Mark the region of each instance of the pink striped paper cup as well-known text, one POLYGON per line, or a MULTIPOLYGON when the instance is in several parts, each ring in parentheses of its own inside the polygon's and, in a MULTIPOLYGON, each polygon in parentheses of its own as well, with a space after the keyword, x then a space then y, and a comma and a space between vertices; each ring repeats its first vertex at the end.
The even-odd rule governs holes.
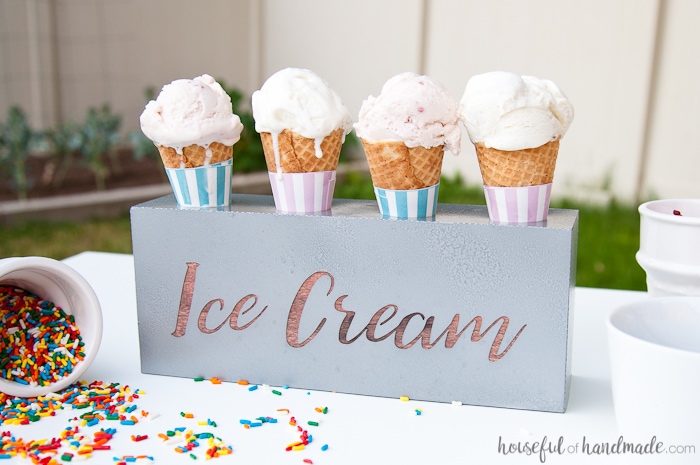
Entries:
POLYGON ((484 185, 485 196, 490 219, 492 223, 505 224, 528 224, 541 222, 547 219, 552 183, 540 185, 523 187, 497 187, 484 185))
POLYGON ((336 170, 328 171, 301 173, 282 173, 268 172, 271 184, 276 209, 281 212, 288 213, 316 213, 326 211, 331 208, 336 179, 336 170))

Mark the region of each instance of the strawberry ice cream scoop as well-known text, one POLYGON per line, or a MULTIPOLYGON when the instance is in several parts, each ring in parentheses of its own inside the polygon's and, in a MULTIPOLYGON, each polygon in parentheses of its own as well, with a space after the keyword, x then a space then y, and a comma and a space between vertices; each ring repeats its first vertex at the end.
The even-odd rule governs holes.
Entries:
POLYGON ((359 121, 354 126, 359 137, 367 141, 401 141, 408 147, 416 147, 421 146, 427 148, 442 146, 456 155, 460 152, 461 134, 458 124, 459 119, 458 106, 445 87, 429 77, 407 72, 392 77, 385 83, 378 97, 371 96, 363 102, 359 115, 359 121))
POLYGON ((233 114, 231 99, 212 76, 205 74, 193 79, 178 79, 164 86, 157 98, 147 104, 140 118, 141 128, 144 134, 158 146, 174 147, 180 154, 183 147, 195 144, 206 148, 214 141, 230 147, 239 140, 243 127, 238 116, 233 114))

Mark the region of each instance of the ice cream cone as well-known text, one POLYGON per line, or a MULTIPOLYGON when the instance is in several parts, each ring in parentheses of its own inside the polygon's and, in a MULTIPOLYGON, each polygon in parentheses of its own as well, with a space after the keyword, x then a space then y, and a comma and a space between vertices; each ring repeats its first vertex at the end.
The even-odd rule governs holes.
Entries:
POLYGON ((413 147, 407 147, 403 142, 391 141, 371 142, 361 139, 368 162, 370 172, 374 186, 385 189, 400 190, 422 189, 437 184, 440 179, 444 147, 440 146, 426 148, 421 146, 413 147))
POLYGON ((275 202, 278 211, 289 213, 316 213, 330 210, 335 184, 337 166, 344 135, 343 127, 335 130, 321 140, 318 152, 315 139, 303 137, 287 128, 277 135, 277 143, 275 147, 272 133, 262 132, 261 137, 275 202), (279 172, 276 160, 278 159, 281 170, 279 172))
MULTIPOLYGON (((307 138, 287 129, 283 130, 278 136, 278 149, 280 165, 283 173, 296 173, 330 171, 336 170, 344 135, 344 129, 340 128, 327 135, 322 141, 320 145, 322 157, 317 156, 315 139, 307 138)), ((277 172, 277 167, 272 134, 268 132, 262 132, 261 137, 267 165, 269 172, 277 172)))
POLYGON ((476 143, 475 146, 482 175, 489 216, 493 222, 504 224, 528 224, 541 222, 547 219, 552 182, 559 148, 559 139, 535 148, 511 151, 505 151, 486 147, 481 143, 476 143))
POLYGON ((523 187, 548 184, 552 182, 559 148, 559 139, 535 148, 511 151, 505 151, 486 147, 480 142, 475 145, 484 185, 500 187, 523 187))
POLYGON ((163 146, 158 147, 163 163, 166 168, 193 168, 208 165, 213 165, 232 158, 232 153, 233 147, 218 142, 214 142, 209 145, 208 149, 202 146, 194 144, 187 146, 182 149, 182 155, 178 154, 175 148, 163 146))
POLYGON ((218 142, 212 142, 208 148, 195 144, 184 147, 180 156, 173 147, 158 146, 159 151, 168 177, 179 205, 189 207, 212 207, 229 205, 231 196, 232 156, 232 147, 218 142))

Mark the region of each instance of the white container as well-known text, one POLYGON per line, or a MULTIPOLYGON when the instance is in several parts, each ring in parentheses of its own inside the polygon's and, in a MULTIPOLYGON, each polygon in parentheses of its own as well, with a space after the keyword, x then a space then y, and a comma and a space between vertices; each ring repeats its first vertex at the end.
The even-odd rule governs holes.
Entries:
POLYGON ((640 252, 652 259, 681 265, 700 266, 700 199, 668 199, 646 202, 639 206, 640 220, 640 252), (674 214, 674 210, 680 213, 680 215, 674 214))
MULTIPOLYGON (((640 441, 646 444, 655 436, 657 441, 669 445, 690 445, 699 446, 698 437, 700 430, 700 308, 700 297, 677 297, 650 298, 618 308, 608 318, 607 323, 614 408, 619 432, 626 441, 640 441)), ((682 456, 674 456, 672 463, 685 463, 682 456)), ((685 457, 697 461, 695 454, 685 457)))
POLYGON ((71 267, 59 261, 44 257, 12 257, 0 260, 0 284, 15 286, 36 294, 41 298, 52 302, 66 313, 74 316, 76 325, 79 329, 84 346, 84 359, 77 364, 67 376, 47 386, 33 386, 25 385, 0 377, 0 391, 12 396, 25 397, 34 397, 59 391, 78 381, 97 355, 102 335, 102 315, 99 301, 94 291, 85 279, 71 267))
POLYGON ((691 295, 700 296, 700 199, 667 199, 647 202, 640 205, 640 248, 636 256, 637 261, 646 272, 648 292, 653 296, 682 295, 691 295))

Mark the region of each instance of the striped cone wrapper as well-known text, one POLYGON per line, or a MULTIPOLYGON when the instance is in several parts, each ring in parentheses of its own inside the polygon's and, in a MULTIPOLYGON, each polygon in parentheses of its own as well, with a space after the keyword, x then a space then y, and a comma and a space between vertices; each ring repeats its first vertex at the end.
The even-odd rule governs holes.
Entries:
POLYGON ((229 206, 231 200, 232 158, 220 163, 193 168, 166 168, 166 173, 173 189, 178 204, 182 207, 214 207, 229 206))
POLYGON ((522 187, 497 187, 484 185, 484 189, 487 206, 491 222, 501 224, 528 224, 541 222, 547 219, 552 183, 522 187))
POLYGON ((336 170, 327 171, 296 173, 282 173, 268 172, 275 204, 277 210, 286 213, 316 213, 328 211, 331 207, 336 180, 336 170))
POLYGON ((385 189, 374 186, 374 190, 382 217, 388 218, 405 219, 434 219, 436 211, 439 186, 439 182, 435 185, 420 189, 402 190, 395 190, 385 189))

